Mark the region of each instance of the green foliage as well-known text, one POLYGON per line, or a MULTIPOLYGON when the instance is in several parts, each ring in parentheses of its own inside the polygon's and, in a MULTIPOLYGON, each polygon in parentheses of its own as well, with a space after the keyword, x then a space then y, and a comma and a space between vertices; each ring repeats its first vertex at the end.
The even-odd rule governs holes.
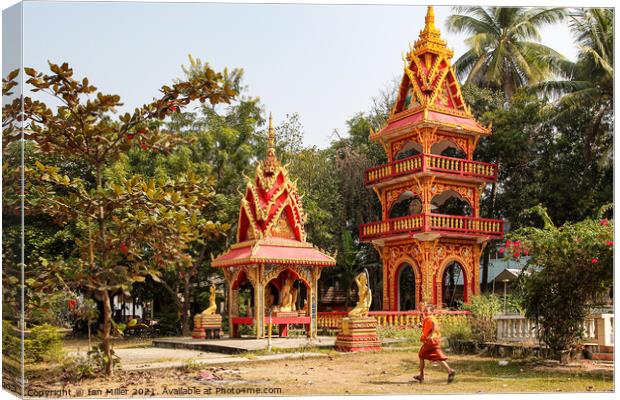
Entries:
POLYGON ((95 377, 98 371, 102 367, 97 365, 93 358, 89 356, 84 357, 79 355, 71 356, 63 358, 62 367, 63 374, 62 375, 64 381, 77 382, 81 380, 95 377))
POLYGON ((563 19, 566 11, 562 8, 489 7, 469 6, 454 7, 455 14, 449 17, 446 24, 450 31, 458 33, 466 33, 471 35, 465 41, 469 48, 454 64, 459 78, 466 78, 467 82, 487 87, 501 88, 509 99, 518 87, 540 82, 559 71, 559 64, 565 60, 563 56, 552 49, 537 42, 540 38, 539 28, 555 23, 563 19))
POLYGON ((480 343, 490 342, 496 340, 496 323, 493 317, 502 312, 502 300, 497 296, 492 293, 487 295, 479 295, 473 296, 468 304, 463 304, 463 309, 470 311, 471 313, 468 319, 471 330, 472 338, 480 343))
POLYGON ((115 353, 113 349, 108 352, 105 351, 104 343, 102 343, 93 346, 87 354, 88 359, 82 366, 84 373, 89 373, 91 369, 97 374, 106 371, 106 369, 110 367, 115 368, 120 367, 120 358, 115 353))
POLYGON ((470 340, 472 337, 472 331, 468 317, 462 316, 450 316, 448 317, 439 319, 440 330, 443 336, 447 338, 449 342, 458 341, 470 340))
POLYGON ((25 352, 24 357, 27 362, 56 361, 62 357, 62 335, 58 330, 58 328, 48 324, 43 324, 32 328, 27 336, 24 340, 24 346, 25 352))
POLYGON ((2 355, 15 360, 21 360, 21 350, 22 346, 21 341, 21 337, 20 333, 17 329, 11 322, 12 321, 4 320, 2 322, 2 355))
POLYGON ((157 324, 156 331, 159 336, 173 336, 177 335, 181 333, 181 318, 179 318, 179 313, 175 310, 162 313, 157 316, 157 324))
MULTIPOLYGON (((206 232, 191 229, 192 224, 203 223, 208 235, 218 228, 215 223, 201 219, 200 210, 213 200, 212 183, 190 171, 168 179, 161 177, 148 179, 137 175, 122 176, 106 173, 106 169, 124 157, 132 149, 156 153, 168 151, 182 139, 179 134, 158 129, 162 119, 175 114, 195 100, 213 105, 229 102, 238 94, 234 80, 227 72, 217 73, 206 64, 200 65, 191 76, 161 88, 161 98, 137 108, 131 113, 117 115, 116 110, 122 103, 119 95, 99 93, 87 78, 77 79, 67 63, 60 65, 49 63, 50 74, 24 68, 32 92, 41 91, 51 96, 59 105, 53 109, 44 103, 27 97, 5 104, 3 108, 3 143, 5 148, 20 141, 23 132, 18 126, 23 122, 29 126, 24 138, 33 146, 27 157, 32 161, 25 170, 28 193, 26 207, 29 213, 47 216, 60 226, 72 226, 75 230, 72 240, 74 248, 70 256, 51 260, 44 259, 33 269, 39 272, 35 289, 87 290, 100 296, 104 303, 103 348, 107 375, 112 373, 110 342, 111 322, 110 291, 121 290, 127 292, 133 283, 144 281, 147 276, 156 277, 169 262, 189 263, 186 251, 190 242, 201 239, 206 232), (82 167, 76 172, 75 164, 82 167)), ((7 95, 17 74, 11 73, 3 82, 3 96, 7 95)), ((15 208, 20 197, 3 198, 9 211, 15 208)))
MULTIPOLYGON (((583 334, 582 325, 592 306, 596 305, 601 295, 609 291, 613 282, 613 221, 587 219, 576 223, 567 223, 560 227, 548 226, 544 229, 532 228, 524 228, 514 232, 511 236, 522 240, 530 250, 531 258, 525 274, 521 274, 520 284, 526 316, 538 322, 539 336, 550 349, 557 353, 566 350, 575 350, 583 334)), ((544 209, 540 208, 536 211, 544 213, 544 209)))

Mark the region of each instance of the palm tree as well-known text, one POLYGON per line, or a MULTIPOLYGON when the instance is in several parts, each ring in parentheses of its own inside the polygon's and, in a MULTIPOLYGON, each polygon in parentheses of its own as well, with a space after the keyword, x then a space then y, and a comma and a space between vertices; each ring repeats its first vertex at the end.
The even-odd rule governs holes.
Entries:
POLYGON ((561 54, 550 48, 539 43, 540 39, 539 28, 560 21, 566 14, 565 8, 533 8, 464 6, 452 8, 456 15, 451 15, 447 21, 448 31, 471 34, 465 42, 470 48, 454 64, 458 78, 480 86, 503 90, 507 99, 510 99, 517 88, 537 83, 547 79, 558 71, 558 64, 565 59, 561 54))
POLYGON ((579 50, 577 62, 565 61, 559 64, 561 71, 561 80, 543 82, 535 86, 539 92, 556 99, 553 109, 556 118, 569 117, 577 109, 586 109, 592 111, 592 119, 586 134, 585 158, 589 163, 592 158, 593 148, 598 139, 605 130, 605 119, 613 116, 613 85, 614 81, 613 50, 614 41, 613 32, 614 17, 612 9, 593 8, 587 9, 576 9, 569 14, 569 25, 574 36, 579 50))

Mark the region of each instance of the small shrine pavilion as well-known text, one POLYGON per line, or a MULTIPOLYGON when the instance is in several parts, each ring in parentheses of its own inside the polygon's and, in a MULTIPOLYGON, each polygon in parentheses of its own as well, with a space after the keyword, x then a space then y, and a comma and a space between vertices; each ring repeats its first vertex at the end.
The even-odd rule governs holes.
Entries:
POLYGON ((270 115, 269 121, 267 157, 257 165, 254 178, 248 178, 244 196, 241 201, 237 230, 237 242, 212 261, 212 266, 223 269, 227 287, 229 332, 232 337, 239 337, 239 326, 254 324, 256 338, 263 338, 271 311, 272 324, 279 327, 280 336, 286 336, 287 325, 294 324, 304 325, 308 336, 316 338, 317 326, 316 322, 317 314, 318 280, 324 267, 336 265, 335 259, 307 242, 304 225, 306 218, 295 182, 291 181, 286 167, 277 158, 275 148, 275 133, 270 115))
POLYGON ((447 46, 435 24, 433 7, 429 5, 424 28, 404 59, 404 71, 397 99, 385 126, 376 133, 371 132, 370 139, 382 145, 388 160, 387 164, 366 170, 365 184, 377 194, 382 207, 382 220, 360 226, 360 240, 372 243, 381 256, 383 264, 383 309, 391 311, 415 310, 423 303, 432 303, 439 307, 453 308, 479 292, 480 257, 488 240, 502 238, 504 231, 503 220, 481 218, 480 199, 487 184, 497 182, 497 165, 475 161, 473 155, 479 139, 491 135, 491 126, 484 127, 474 118, 465 102, 451 62, 453 52, 447 46))

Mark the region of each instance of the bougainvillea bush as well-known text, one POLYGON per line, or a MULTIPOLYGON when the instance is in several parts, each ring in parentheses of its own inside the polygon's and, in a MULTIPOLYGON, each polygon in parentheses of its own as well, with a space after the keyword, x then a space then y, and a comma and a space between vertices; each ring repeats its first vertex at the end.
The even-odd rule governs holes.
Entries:
MULTIPOLYGON (((544 228, 523 228, 511 234, 512 248, 516 240, 522 248, 526 248, 530 259, 520 279, 520 287, 523 296, 522 300, 526 316, 537 321, 539 337, 557 357, 569 353, 577 348, 583 336, 583 322, 602 296, 610 291, 613 281, 613 221, 601 218, 609 207, 602 209, 598 218, 585 220, 575 223, 567 223, 560 227, 554 225, 541 205, 527 211, 537 213, 543 218, 544 228)), ((520 254, 513 250, 506 252, 507 256, 519 258, 520 254)))

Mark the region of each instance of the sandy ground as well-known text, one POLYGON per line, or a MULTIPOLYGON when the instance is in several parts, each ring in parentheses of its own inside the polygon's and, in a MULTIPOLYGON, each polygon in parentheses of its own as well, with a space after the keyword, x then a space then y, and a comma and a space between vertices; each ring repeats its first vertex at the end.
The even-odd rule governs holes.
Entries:
POLYGON ((161 396, 169 397, 186 396, 286 396, 332 394, 396 394, 463 393, 538 392, 584 392, 613 390, 613 365, 582 361, 569 366, 559 366, 551 362, 532 362, 509 360, 508 365, 500 365, 498 359, 475 356, 450 355, 449 362, 458 372, 455 382, 447 385, 445 372, 437 365, 428 367, 425 384, 412 383, 412 376, 417 373, 418 363, 416 352, 405 349, 386 349, 380 352, 347 354, 329 352, 318 358, 303 357, 269 360, 263 360, 253 357, 243 362, 236 362, 233 358, 227 365, 211 366, 190 363, 180 368, 170 369, 118 371, 112 378, 85 380, 79 383, 60 384, 56 378, 43 375, 30 381, 29 390, 26 394, 31 396, 64 397, 138 397, 161 396))

